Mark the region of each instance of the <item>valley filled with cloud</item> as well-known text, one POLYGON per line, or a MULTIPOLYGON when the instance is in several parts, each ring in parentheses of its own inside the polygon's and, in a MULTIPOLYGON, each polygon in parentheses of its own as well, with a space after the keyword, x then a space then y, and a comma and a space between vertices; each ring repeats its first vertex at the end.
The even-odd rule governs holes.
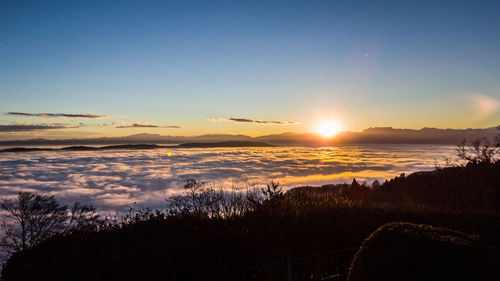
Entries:
POLYGON ((259 188, 273 180, 278 181, 286 188, 310 184, 318 185, 330 183, 349 182, 355 177, 359 182, 388 179, 403 173, 434 169, 436 161, 443 162, 443 156, 453 156, 455 146, 419 145, 357 145, 321 148, 301 147, 241 148, 208 148, 100 151, 60 151, 46 152, 4 153, 0 155, 0 196, 6 197, 13 196, 20 191, 28 191, 55 195, 63 201, 79 201, 92 204, 102 211, 124 210, 135 202, 140 206, 157 207, 163 206, 167 197, 181 192, 185 180, 192 178, 207 182, 215 188, 236 189, 243 191, 247 188, 259 188))

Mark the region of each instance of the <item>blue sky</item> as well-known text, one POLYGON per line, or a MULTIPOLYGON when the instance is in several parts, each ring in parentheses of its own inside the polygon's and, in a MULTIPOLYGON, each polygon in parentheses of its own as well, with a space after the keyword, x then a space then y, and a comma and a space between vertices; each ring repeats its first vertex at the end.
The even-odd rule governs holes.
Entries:
POLYGON ((346 130, 360 130, 372 126, 389 126, 410 128, 431 127, 488 127, 500 124, 500 1, 365 1, 48 1, 0 1, 0 125, 9 126, 66 124, 68 128, 0 132, 4 137, 125 135, 144 132, 177 135, 191 135, 207 133, 242 133, 252 135, 286 132, 308 132, 321 120, 332 119, 342 123, 346 130), (110 118, 56 118, 5 115, 9 112, 85 114, 106 115, 110 118), (263 121, 289 121, 281 123, 234 122, 227 118, 240 118, 263 121), (183 128, 162 128, 162 126, 178 126, 183 128))

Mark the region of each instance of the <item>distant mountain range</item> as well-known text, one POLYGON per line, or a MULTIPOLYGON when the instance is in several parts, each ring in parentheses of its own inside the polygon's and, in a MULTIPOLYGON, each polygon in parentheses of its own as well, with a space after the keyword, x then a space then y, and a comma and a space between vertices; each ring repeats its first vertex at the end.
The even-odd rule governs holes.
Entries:
POLYGON ((263 142, 271 144, 288 145, 323 145, 348 144, 458 144, 463 140, 471 141, 477 138, 487 137, 492 139, 500 133, 496 127, 481 129, 449 129, 423 128, 418 130, 410 129, 397 129, 390 127, 375 127, 366 129, 361 132, 343 132, 334 137, 326 139, 312 133, 287 133, 268 135, 257 137, 252 137, 240 134, 236 135, 228 134, 211 134, 196 136, 165 136, 157 134, 149 134, 145 133, 122 137, 112 137, 77 139, 59 139, 53 140, 37 138, 38 139, 18 140, 0 141, 0 145, 6 146, 47 145, 95 145, 118 144, 163 144, 200 143, 234 141, 252 141, 263 142))

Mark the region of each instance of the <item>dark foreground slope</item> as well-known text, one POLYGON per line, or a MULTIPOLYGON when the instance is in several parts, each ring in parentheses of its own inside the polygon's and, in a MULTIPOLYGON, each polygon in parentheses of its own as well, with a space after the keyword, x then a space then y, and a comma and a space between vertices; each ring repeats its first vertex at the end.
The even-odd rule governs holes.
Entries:
POLYGON ((352 261, 347 281, 398 281, 403 280, 410 281, 425 280, 429 281, 458 280, 493 281, 498 279, 496 270, 497 261, 491 248, 483 243, 475 236, 442 227, 437 227, 407 223, 389 223, 379 228, 366 239, 352 261))
POLYGON ((360 184, 355 180, 350 184, 333 184, 321 186, 306 186, 294 188, 287 192, 288 196, 315 198, 319 200, 326 197, 333 199, 340 198, 373 203, 382 203, 400 206, 432 206, 437 208, 454 209, 475 209, 500 211, 500 161, 490 163, 470 163, 465 166, 452 166, 425 172, 416 172, 409 175, 402 174, 381 184, 377 183, 372 185, 360 184))
MULTIPOLYGON (((302 205, 286 200, 276 203, 269 203, 246 215, 229 219, 212 219, 190 216, 167 217, 159 216, 113 229, 97 232, 82 232, 63 237, 55 237, 31 249, 14 254, 4 267, 2 274, 3 280, 193 280, 262 280, 283 280, 286 270, 284 266, 280 266, 238 274, 229 274, 257 266, 283 260, 289 257, 301 257, 341 249, 359 246, 365 237, 381 225, 394 221, 403 221, 445 226, 466 232, 479 234, 484 241, 496 247, 500 246, 500 214, 485 212, 469 212, 425 210, 404 210, 388 208, 361 206, 320 206, 302 205)), ((298 262, 293 265, 294 280, 314 280, 339 273, 345 274, 354 252, 337 255, 330 255, 298 262)))
POLYGON ((497 179, 499 162, 448 168, 431 172, 402 176, 383 184, 370 187, 355 182, 351 184, 296 188, 283 195, 274 194, 267 199, 253 202, 253 206, 244 212, 220 217, 197 208, 193 210, 179 209, 175 212, 166 211, 142 215, 133 220, 111 225, 100 230, 79 231, 69 235, 53 237, 30 249, 15 253, 3 267, 2 280, 228 280, 285 280, 287 269, 284 263, 280 263, 288 258, 311 257, 294 261, 291 265, 293 280, 318 280, 329 276, 336 280, 343 280, 355 251, 349 251, 338 255, 324 254, 336 250, 360 246, 365 238, 380 226, 390 222, 407 222, 445 227, 471 234, 497 252, 500 247, 500 214, 496 200, 490 203, 488 195, 495 194, 500 188, 497 179), (455 193, 468 192, 467 199, 455 193), (257 267, 266 264, 275 264, 265 268, 257 267))

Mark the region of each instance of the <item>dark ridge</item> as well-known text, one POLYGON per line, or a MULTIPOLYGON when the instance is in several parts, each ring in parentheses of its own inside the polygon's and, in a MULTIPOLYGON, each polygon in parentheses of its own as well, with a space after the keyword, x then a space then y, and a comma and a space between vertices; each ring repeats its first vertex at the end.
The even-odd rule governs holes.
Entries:
POLYGON ((245 141, 226 141, 224 142, 214 142, 204 143, 200 142, 192 143, 187 143, 179 144, 178 147, 183 148, 200 148, 221 147, 272 147, 274 146, 263 142, 245 141))
POLYGON ((125 149, 154 149, 163 147, 158 145, 152 144, 127 144, 125 145, 115 145, 99 147, 78 146, 75 146, 65 147, 60 150, 86 151, 89 150, 104 150, 125 149))
POLYGON ((2 152, 23 152, 40 151, 46 151, 55 150, 57 149, 45 148, 33 148, 15 147, 17 148, 13 148, 0 150, 0 154, 2 152))
POLYGON ((95 150, 100 149, 96 147, 80 146, 72 146, 68 147, 64 147, 59 150, 65 150, 82 151, 91 150, 95 150))
POLYGON ((51 148, 24 148, 22 147, 0 150, 0 153, 5 152, 21 152, 44 151, 88 151, 105 150, 134 149, 151 149, 164 148, 168 146, 161 146, 153 144, 127 144, 125 145, 115 145, 99 147, 83 146, 74 146, 64 147, 59 149, 51 148))
POLYGON ((166 146, 161 146, 154 144, 130 144, 126 145, 117 145, 105 146, 98 149, 100 150, 104 150, 123 149, 152 149, 163 148, 166 146))

